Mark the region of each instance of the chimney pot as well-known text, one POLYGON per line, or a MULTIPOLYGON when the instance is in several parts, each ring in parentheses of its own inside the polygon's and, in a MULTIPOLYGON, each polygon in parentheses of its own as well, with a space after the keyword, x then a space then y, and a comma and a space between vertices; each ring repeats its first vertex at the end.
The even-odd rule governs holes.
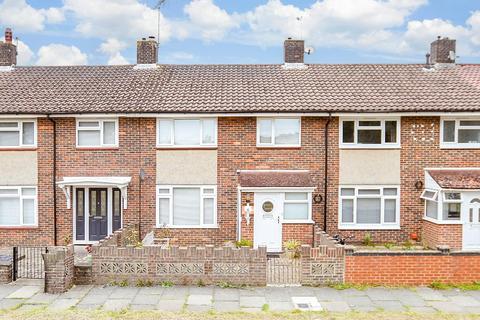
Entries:
POLYGON ((431 43, 430 54, 430 61, 433 65, 437 63, 450 64, 455 63, 456 40, 447 38, 449 37, 442 38, 439 36, 436 40, 431 43))
POLYGON ((290 38, 288 38, 288 39, 284 41, 284 62, 287 63, 304 63, 304 55, 305 51, 304 46, 304 40, 294 40, 290 38))
POLYGON ((17 49, 16 45, 14 45, 12 41, 13 39, 13 34, 11 29, 6 27, 5 32, 5 42, 0 41, 0 66, 9 66, 16 65, 17 61, 17 49))
POLYGON ((148 39, 144 38, 141 40, 137 41, 137 64, 157 64, 158 60, 158 47, 157 42, 154 37, 149 37, 148 39))

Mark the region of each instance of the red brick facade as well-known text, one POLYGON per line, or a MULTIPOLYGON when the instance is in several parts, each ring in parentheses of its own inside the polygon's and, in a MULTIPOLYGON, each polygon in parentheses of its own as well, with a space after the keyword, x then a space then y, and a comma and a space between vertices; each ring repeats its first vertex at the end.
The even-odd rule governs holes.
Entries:
POLYGON ((462 249, 462 231, 463 225, 459 224, 438 224, 425 220, 424 219, 422 227, 422 238, 424 242, 428 247, 432 248, 436 248, 441 245, 448 245, 452 249, 462 249))
MULTIPOLYGON (((325 127, 328 117, 302 117, 302 127, 301 148, 265 148, 256 146, 256 117, 220 117, 218 121, 217 172, 217 212, 218 228, 204 229, 171 229, 178 244, 221 245, 228 241, 235 241, 237 233, 238 170, 266 169, 285 170, 300 169, 309 170, 316 189, 314 193, 324 195, 325 153, 325 127)), ((156 207, 155 191, 156 179, 156 122, 154 118, 121 118, 119 120, 119 147, 106 149, 76 149, 76 127, 74 118, 57 118, 57 182, 68 176, 124 176, 133 177, 128 189, 128 208, 123 211, 123 224, 140 223, 143 236, 155 227, 156 207), (142 168, 145 172, 145 178, 140 189, 139 173, 142 168)), ((422 190, 415 187, 417 181, 424 181, 424 169, 430 167, 480 167, 480 150, 448 150, 439 148, 439 117, 403 117, 401 122, 401 189, 400 230, 379 231, 369 230, 375 242, 390 241, 406 241, 412 232, 422 235, 422 226, 427 226, 423 235, 429 245, 448 244, 455 248, 459 247, 458 242, 461 237, 461 225, 454 230, 441 226, 437 227, 423 222, 424 203, 419 197, 422 190), (441 237, 431 235, 439 233, 446 235, 441 237)), ((2 229, 0 236, 0 246, 16 244, 53 244, 53 122, 41 117, 38 121, 38 182, 39 224, 37 228, 18 229, 2 229)), ((367 230, 351 231, 338 230, 339 128, 338 118, 331 118, 328 129, 328 153, 327 232, 331 234, 354 235, 356 241, 360 241, 367 230)), ((57 244, 62 245, 70 241, 73 233, 72 209, 67 209, 65 195, 57 187, 57 244)), ((306 224, 285 224, 283 230, 283 240, 295 239, 310 245, 313 240, 313 226, 306 224)), ((323 228, 323 203, 313 203, 313 219, 319 227, 323 228)), ((253 215, 247 227, 242 217, 242 238, 253 239, 253 215)), ((242 200, 242 208, 248 196, 253 207, 253 195, 247 195, 242 200)))
POLYGON ((435 281, 446 283, 470 283, 476 281, 480 278, 480 255, 445 255, 437 254, 433 255, 425 254, 413 254, 379 255, 360 255, 346 256, 345 275, 345 282, 359 284, 404 285, 428 285, 435 281))

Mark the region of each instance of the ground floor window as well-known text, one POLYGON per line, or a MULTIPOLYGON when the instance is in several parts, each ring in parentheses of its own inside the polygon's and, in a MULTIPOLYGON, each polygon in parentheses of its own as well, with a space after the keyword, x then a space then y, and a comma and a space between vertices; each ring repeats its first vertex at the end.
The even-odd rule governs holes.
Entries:
POLYGON ((291 222, 295 223, 304 222, 311 222, 311 193, 307 192, 285 192, 283 216, 284 222, 291 222))
POLYGON ((426 189, 422 194, 421 198, 425 200, 425 218, 434 220, 438 222, 442 222, 460 221, 461 217, 462 202, 463 200, 461 192, 447 191, 435 191, 426 189))
POLYGON ((0 187, 0 226, 33 226, 37 224, 37 192, 36 187, 16 187, 9 186, 5 187, 0 187))
POLYGON ((386 229, 399 227, 399 188, 396 186, 343 186, 340 188, 339 205, 339 224, 340 228, 349 229, 386 229))
POLYGON ((157 227, 167 226, 174 227, 212 227, 216 226, 217 217, 216 216, 216 186, 163 186, 157 186, 157 227))

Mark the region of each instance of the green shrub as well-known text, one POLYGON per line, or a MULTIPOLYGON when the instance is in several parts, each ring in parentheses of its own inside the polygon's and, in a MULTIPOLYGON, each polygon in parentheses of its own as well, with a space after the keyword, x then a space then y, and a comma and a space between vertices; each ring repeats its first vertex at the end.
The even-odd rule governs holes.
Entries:
POLYGON ((246 239, 242 239, 238 241, 237 240, 235 244, 237 248, 244 247, 251 247, 249 248, 253 247, 253 242, 250 240, 246 239))
POLYGON ((118 286, 123 287, 127 287, 129 284, 127 280, 125 279, 121 281, 118 283, 118 286))
POLYGON ((371 234, 367 232, 368 233, 365 233, 363 240, 363 244, 367 246, 375 246, 374 242, 373 242, 371 234))
POLYGON ((299 241, 295 240, 289 240, 285 242, 284 242, 283 246, 287 251, 290 258, 293 259, 300 258, 301 254, 300 249, 301 244, 299 241))
POLYGON ((390 249, 394 247, 395 244, 390 242, 388 242, 384 244, 384 246, 385 248, 390 250, 390 249))
POLYGON ((165 287, 173 287, 174 285, 174 283, 170 281, 163 281, 159 283, 160 286, 165 287))

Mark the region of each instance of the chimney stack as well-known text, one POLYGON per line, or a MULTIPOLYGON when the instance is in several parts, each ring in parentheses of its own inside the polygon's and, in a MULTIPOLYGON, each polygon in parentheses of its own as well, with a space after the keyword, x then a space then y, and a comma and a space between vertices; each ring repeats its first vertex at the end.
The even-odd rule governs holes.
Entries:
POLYGON ((12 31, 10 28, 6 28, 5 31, 5 41, 0 41, 0 66, 9 66, 16 65, 17 61, 17 48, 13 43, 13 38, 12 31))
POLYGON ((287 63, 304 64, 304 50, 305 52, 304 45, 304 40, 294 40, 290 38, 288 38, 288 39, 284 41, 284 61, 287 65, 287 63))
POLYGON ((439 36, 436 40, 431 43, 430 56, 430 64, 454 64, 456 57, 456 40, 447 38, 449 37, 442 38, 439 36))
POLYGON ((137 41, 137 65, 141 65, 145 64, 149 65, 158 64, 158 44, 154 36, 149 36, 148 39, 143 38, 137 41))

